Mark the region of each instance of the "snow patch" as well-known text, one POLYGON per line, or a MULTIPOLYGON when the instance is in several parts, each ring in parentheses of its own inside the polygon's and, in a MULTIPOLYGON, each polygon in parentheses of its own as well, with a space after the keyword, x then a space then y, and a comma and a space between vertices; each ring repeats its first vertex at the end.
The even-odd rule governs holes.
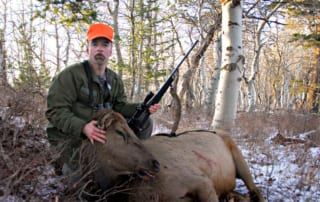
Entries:
POLYGON ((313 158, 317 159, 318 163, 320 164, 319 160, 320 162, 320 147, 312 147, 310 148, 309 149, 309 153, 310 151, 311 158, 313 158))
POLYGON ((297 137, 304 140, 307 139, 309 135, 315 133, 316 131, 317 130, 312 130, 307 132, 297 135, 299 136, 297 137))
MULTIPOLYGON (((270 201, 320 201, 320 168, 320 147, 311 147, 306 149, 305 144, 292 144, 285 146, 275 143, 271 140, 276 136, 277 133, 271 133, 262 145, 246 142, 242 142, 239 146, 245 158, 249 165, 252 174, 258 187, 262 189, 264 196, 270 201)), ((247 191, 243 183, 237 180, 237 190, 245 194, 247 191)), ((309 131, 298 135, 299 139, 306 139, 308 135, 316 131, 309 131)))

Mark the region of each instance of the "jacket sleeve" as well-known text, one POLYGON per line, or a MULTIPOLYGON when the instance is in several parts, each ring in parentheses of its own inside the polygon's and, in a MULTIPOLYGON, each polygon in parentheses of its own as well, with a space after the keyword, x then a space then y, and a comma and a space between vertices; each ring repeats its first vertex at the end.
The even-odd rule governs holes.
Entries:
POLYGON ((117 85, 115 87, 117 88, 113 99, 113 109, 118 112, 122 114, 123 116, 128 117, 132 116, 135 111, 138 104, 139 103, 128 103, 126 93, 125 95, 124 85, 121 79, 120 78, 116 78, 117 85))
POLYGON ((73 104, 77 99, 77 88, 76 82, 74 76, 70 71, 67 70, 62 72, 54 79, 52 84, 49 90, 47 98, 47 107, 46 116, 50 123, 60 131, 63 133, 68 134, 75 136, 80 136, 83 128, 86 123, 86 121, 78 117, 72 112, 72 108, 73 104))

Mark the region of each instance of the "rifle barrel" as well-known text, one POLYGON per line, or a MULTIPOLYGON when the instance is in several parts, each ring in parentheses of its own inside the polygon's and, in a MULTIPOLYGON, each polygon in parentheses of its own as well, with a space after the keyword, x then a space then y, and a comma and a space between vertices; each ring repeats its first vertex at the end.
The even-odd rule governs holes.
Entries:
POLYGON ((196 40, 194 44, 192 46, 188 51, 180 62, 172 72, 170 76, 170 77, 174 75, 182 64, 183 64, 184 61, 189 55, 197 44, 198 44, 199 40, 196 40))
POLYGON ((196 40, 195 42, 185 55, 180 62, 175 68, 170 75, 166 81, 160 88, 157 92, 149 101, 147 104, 149 106, 157 103, 160 102, 161 99, 163 95, 167 90, 170 86, 174 79, 174 76, 176 72, 177 72, 179 68, 185 60, 189 55, 196 45, 198 44, 199 40, 196 40))

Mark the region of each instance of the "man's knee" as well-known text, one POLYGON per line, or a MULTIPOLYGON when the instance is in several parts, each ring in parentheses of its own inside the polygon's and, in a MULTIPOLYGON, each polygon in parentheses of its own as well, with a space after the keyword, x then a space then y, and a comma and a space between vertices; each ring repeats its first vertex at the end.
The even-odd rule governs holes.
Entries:
POLYGON ((79 166, 79 147, 74 145, 72 145, 71 141, 61 140, 60 141, 57 145, 51 145, 51 148, 56 160, 53 162, 56 172, 60 174, 64 174, 69 173, 69 170, 76 170, 79 166))
POLYGON ((142 128, 142 130, 136 134, 139 138, 140 139, 146 139, 150 137, 152 133, 153 129, 153 122, 151 118, 148 118, 146 122, 142 128))

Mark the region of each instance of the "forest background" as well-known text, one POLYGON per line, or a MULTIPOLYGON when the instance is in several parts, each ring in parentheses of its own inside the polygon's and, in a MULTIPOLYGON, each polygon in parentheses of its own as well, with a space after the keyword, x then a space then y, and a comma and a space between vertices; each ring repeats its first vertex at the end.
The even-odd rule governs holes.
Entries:
MULTIPOLYGON (((124 80, 129 100, 141 101, 149 90, 156 91, 173 68, 196 39, 203 43, 208 43, 208 47, 197 64, 192 64, 193 60, 189 59, 181 70, 177 91, 185 109, 198 108, 205 109, 209 115, 213 115, 216 86, 217 74, 220 70, 219 63, 219 34, 221 30, 221 8, 220 1, 169 1, 162 2, 153 0, 147 1, 140 0, 122 1, 16 1, 2 0, 0 33, 1 41, 0 57, 1 65, 0 73, 2 85, 15 89, 30 89, 35 94, 45 96, 52 77, 69 65, 86 59, 86 31, 90 22, 106 22, 115 28, 114 55, 110 63, 110 68, 115 69, 124 80), (186 73, 192 68, 191 76, 186 73)), ((253 1, 243 1, 243 52, 245 62, 238 102, 238 110, 245 111, 283 109, 318 113, 320 108, 319 95, 319 32, 320 10, 318 1, 253 1)), ((163 102, 169 104, 170 97, 163 102)))
MULTIPOLYGON (((20 187, 21 181, 35 171, 26 169, 19 169, 19 174, 23 173, 22 178, 13 172, 18 166, 14 164, 16 158, 21 159, 25 152, 17 152, 19 137, 23 138, 33 135, 31 139, 43 146, 45 134, 44 128, 47 122, 44 116, 46 95, 52 79, 67 66, 86 59, 86 33, 89 23, 102 22, 112 25, 115 31, 113 56, 109 64, 123 79, 129 101, 142 101, 147 92, 157 90, 193 43, 198 39, 200 43, 184 63, 174 86, 182 105, 182 126, 210 127, 215 113, 220 72, 226 70, 221 67, 222 50, 221 39, 222 4, 229 1, 183 0, 168 0, 164 1, 150 0, 97 0, 89 1, 67 0, 49 1, 37 0, 0 0, 0 92, 2 140, 0 145, 1 167, 5 174, 0 175, 0 179, 12 179, 1 188, 0 196, 12 193, 20 187)), ((275 127, 280 135, 298 135, 302 133, 315 130, 319 127, 320 94, 320 3, 316 0, 244 0, 242 6, 242 35, 243 55, 245 62, 240 72, 241 77, 236 106, 238 118, 235 125, 242 124, 246 132, 241 134, 264 137, 261 133, 271 135, 269 130, 264 132, 264 128, 275 127)), ((172 116, 174 102, 168 92, 162 101, 162 111, 156 116, 157 130, 164 130, 159 125, 171 127, 172 122, 166 118, 172 116)), ((319 169, 319 155, 312 165, 319 169)), ((319 134, 313 142, 320 142, 319 134)), ((47 162, 51 160, 46 156, 43 161, 47 162)), ((315 180, 320 178, 318 169, 315 180)), ((319 194, 319 185, 316 190, 319 194)))

